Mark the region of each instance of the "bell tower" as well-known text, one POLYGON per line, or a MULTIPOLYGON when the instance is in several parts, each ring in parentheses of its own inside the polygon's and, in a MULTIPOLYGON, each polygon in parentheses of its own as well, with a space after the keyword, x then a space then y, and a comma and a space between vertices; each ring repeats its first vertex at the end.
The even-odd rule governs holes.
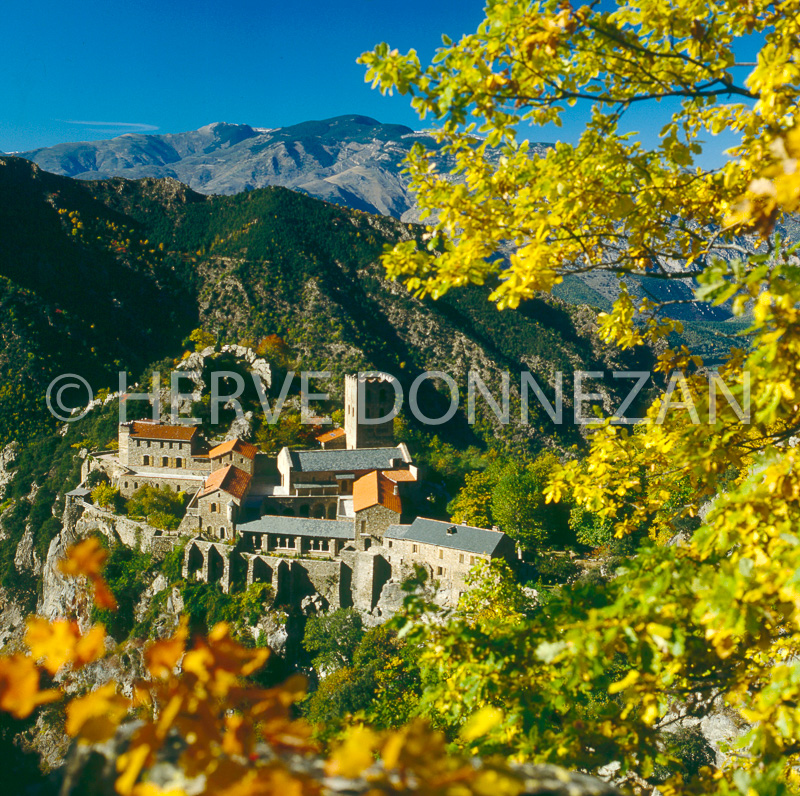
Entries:
POLYGON ((393 427, 393 412, 395 392, 389 378, 382 376, 366 376, 346 375, 344 397, 346 445, 347 449, 389 447, 394 444, 393 427), (372 422, 388 416, 388 419, 377 422, 372 422))

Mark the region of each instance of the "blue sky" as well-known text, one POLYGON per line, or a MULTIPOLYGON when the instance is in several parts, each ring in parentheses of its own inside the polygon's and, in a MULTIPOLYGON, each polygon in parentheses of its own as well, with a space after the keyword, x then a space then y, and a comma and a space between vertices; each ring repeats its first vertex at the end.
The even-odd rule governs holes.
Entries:
MULTIPOLYGON (((405 97, 383 97, 364 82, 364 68, 355 63, 357 56, 383 40, 404 51, 415 46, 424 62, 429 61, 445 32, 453 39, 474 31, 482 18, 483 0, 296 0, 292 4, 261 0, 233 0, 225 5, 217 0, 81 0, 70 4, 60 0, 6 0, 0 15, 4 42, 0 54, 0 151, 22 151, 67 141, 95 140, 129 132, 182 132, 219 120, 269 128, 352 113, 418 128, 422 126, 405 97)), ((668 116, 668 106, 632 110, 627 124, 651 141, 668 116)), ((576 139, 586 116, 575 108, 562 130, 532 131, 532 140, 576 139)), ((721 135, 713 148, 719 152, 734 140, 721 135)))
POLYGON ((385 98, 364 83, 364 68, 355 63, 358 54, 385 40, 402 49, 416 47, 423 58, 430 58, 445 32, 455 38, 475 30, 483 16, 481 0, 296 0, 292 3, 246 0, 222 3, 217 0, 78 0, 73 3, 49 0, 6 0, 0 15, 4 41, 0 53, 0 151, 19 151, 66 141, 91 140, 133 131, 181 132, 215 121, 240 122, 255 126, 274 127, 350 113, 364 114, 385 121, 420 126, 406 98, 385 98), (112 122, 116 124, 79 124, 75 122, 112 122))

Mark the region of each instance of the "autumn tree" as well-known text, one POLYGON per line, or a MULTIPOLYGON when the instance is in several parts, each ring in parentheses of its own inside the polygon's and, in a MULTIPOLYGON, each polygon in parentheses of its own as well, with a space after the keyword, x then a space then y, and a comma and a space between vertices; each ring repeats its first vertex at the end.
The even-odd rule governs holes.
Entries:
POLYGON ((476 471, 465 475, 464 485, 457 495, 447 507, 454 522, 470 525, 474 527, 488 528, 492 526, 491 505, 493 487, 496 481, 491 474, 481 471, 476 471))
POLYGON ((654 342, 659 347, 658 368, 671 382, 635 429, 603 420, 592 431, 585 461, 568 461, 552 476, 547 499, 571 497, 586 510, 613 523, 615 535, 647 534, 680 484, 691 486, 674 511, 690 518, 711 498, 711 508, 684 546, 645 545, 602 589, 581 582, 562 590, 536 615, 510 623, 426 625, 427 661, 441 673, 441 688, 426 698, 455 727, 479 705, 496 705, 504 717, 479 747, 592 770, 619 760, 621 776, 640 788, 658 781, 661 793, 786 793, 800 764, 800 608, 795 574, 800 566, 800 451, 790 440, 799 432, 800 274, 793 248, 773 232, 784 214, 800 209, 800 133, 797 98, 800 87, 800 1, 702 3, 686 0, 572 6, 565 2, 488 1, 485 20, 476 33, 443 45, 430 67, 384 44, 361 57, 375 86, 407 94, 422 117, 433 117, 444 152, 456 163, 451 175, 441 172, 420 144, 409 155, 411 186, 430 225, 423 244, 405 240, 384 257, 388 272, 418 294, 436 297, 462 284, 488 284, 498 308, 513 308, 570 275, 602 270, 620 278, 614 309, 598 318, 601 338, 625 348, 654 342), (682 325, 665 314, 667 307, 636 287, 637 279, 676 280, 694 278, 696 301, 725 306, 750 322, 748 333, 717 370, 728 394, 697 354, 668 340, 682 325), (704 765, 674 767, 666 732, 669 712, 677 706, 689 716, 704 716, 721 700, 750 727, 741 744, 748 756, 733 755, 719 773, 704 765), (580 137, 536 153, 520 134, 529 127, 559 123, 579 102, 591 115, 580 137), (652 144, 627 129, 629 109, 649 103, 671 111, 652 144), (739 140, 717 168, 706 168, 709 140, 727 130, 739 140), (755 61, 740 58, 744 39, 759 49, 755 61))

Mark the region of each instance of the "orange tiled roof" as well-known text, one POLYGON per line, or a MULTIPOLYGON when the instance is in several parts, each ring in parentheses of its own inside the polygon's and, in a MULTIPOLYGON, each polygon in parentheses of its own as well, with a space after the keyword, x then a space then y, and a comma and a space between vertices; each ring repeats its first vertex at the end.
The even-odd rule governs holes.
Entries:
POLYGON ((254 459, 258 449, 255 445, 235 439, 223 443, 212 448, 209 452, 209 458, 215 458, 225 454, 234 450, 249 459, 254 459))
POLYGON ((132 421, 129 433, 131 437, 150 439, 190 441, 198 431, 198 426, 161 424, 152 422, 142 421, 132 421))
POLYGON ((198 497, 202 497, 217 490, 225 491, 240 500, 244 497, 250 484, 251 476, 247 473, 232 465, 229 465, 214 472, 207 478, 201 491, 198 497))
POLYGON ((321 443, 326 443, 345 435, 345 430, 341 428, 337 428, 316 437, 316 440, 321 443))
POLYGON ((382 471, 382 474, 394 482, 415 482, 417 479, 416 475, 409 470, 397 469, 392 470, 386 470, 382 471))
POLYGON ((395 493, 395 484, 378 471, 373 471, 356 480, 353 485, 353 509, 357 512, 377 505, 381 505, 399 514, 403 513, 400 496, 395 493))

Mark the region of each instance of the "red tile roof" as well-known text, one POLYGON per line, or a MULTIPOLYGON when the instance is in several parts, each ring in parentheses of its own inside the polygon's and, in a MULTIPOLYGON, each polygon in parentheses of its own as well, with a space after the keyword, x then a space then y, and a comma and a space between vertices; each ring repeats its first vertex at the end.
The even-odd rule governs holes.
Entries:
POLYGON ((222 490, 241 500, 247 492, 251 478, 249 474, 232 465, 228 465, 212 473, 206 480, 203 487, 198 496, 199 499, 217 490, 222 490))
POLYGON ((198 433, 198 426, 161 424, 147 421, 132 421, 130 424, 130 436, 135 438, 189 441, 198 433))
POLYGON ((212 459, 235 450, 246 458, 253 460, 258 450, 256 446, 238 439, 234 439, 223 443, 212 448, 209 452, 209 458, 212 459))
POLYGON ((417 479, 416 475, 408 470, 397 469, 393 470, 383 470, 382 474, 394 482, 415 482, 417 479))
POLYGON ((373 471, 356 480, 353 485, 353 509, 357 512, 377 505, 381 505, 399 514, 403 513, 400 496, 395 493, 395 484, 378 471, 373 471))
POLYGON ((321 435, 316 437, 316 440, 321 443, 326 443, 345 435, 344 429, 340 428, 336 428, 321 435))

